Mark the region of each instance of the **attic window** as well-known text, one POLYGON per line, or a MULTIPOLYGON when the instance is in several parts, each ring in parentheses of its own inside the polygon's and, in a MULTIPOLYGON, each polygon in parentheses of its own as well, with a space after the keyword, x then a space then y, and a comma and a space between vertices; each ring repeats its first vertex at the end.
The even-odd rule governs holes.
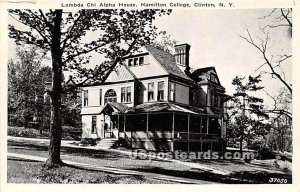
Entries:
POLYGON ((129 59, 128 62, 128 66, 130 66, 128 67, 133 66, 133 59, 129 59))
POLYGON ((134 66, 143 65, 145 60, 143 56, 139 57, 133 58, 128 59, 128 65, 129 67, 134 66))
POLYGON ((217 77, 215 75, 211 74, 210 76, 210 80, 213 82, 218 83, 217 77))
POLYGON ((138 58, 134 58, 134 66, 137 66, 138 64, 138 58))
POLYGON ((144 63, 144 57, 139 57, 139 65, 145 64, 144 63))

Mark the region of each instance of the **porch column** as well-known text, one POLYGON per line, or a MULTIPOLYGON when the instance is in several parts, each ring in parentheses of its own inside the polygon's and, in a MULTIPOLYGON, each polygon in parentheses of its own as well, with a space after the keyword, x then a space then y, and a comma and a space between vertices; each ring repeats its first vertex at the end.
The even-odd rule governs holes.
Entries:
MULTIPOLYGON (((200 116, 200 129, 199 133, 202 133, 202 116, 200 116)), ((201 135, 200 134, 200 136, 201 136, 201 135)))
POLYGON ((110 138, 112 138, 113 133, 112 132, 112 128, 114 125, 113 121, 112 120, 112 116, 110 116, 110 138))
POLYGON ((190 114, 188 114, 188 131, 187 129, 188 133, 188 140, 190 137, 190 114))
POLYGON ((190 140, 189 142, 190 138, 190 114, 188 114, 188 153, 190 150, 190 145, 189 147, 190 140))
POLYGON ((103 138, 105 138, 105 114, 103 112, 103 138))
POLYGON ((124 132, 124 136, 126 136, 125 130, 126 132, 125 127, 126 129, 126 115, 124 115, 124 126, 123 124, 124 128, 123 130, 124 132))
POLYGON ((209 116, 207 116, 207 135, 209 132, 209 116))
POLYGON ((172 139, 174 139, 175 127, 175 114, 173 111, 172 116, 172 139))
POLYGON ((171 151, 174 152, 174 140, 175 136, 174 138, 175 130, 175 114, 173 111, 172 116, 172 137, 171 137, 173 141, 172 142, 171 147, 171 151))
POLYGON ((119 114, 117 115, 118 117, 117 127, 118 131, 118 139, 120 136, 119 132, 120 134, 120 130, 119 127, 120 129, 119 123, 120 125, 120 121, 119 114))
POLYGON ((148 135, 149 125, 149 113, 147 112, 146 125, 146 132, 148 135))

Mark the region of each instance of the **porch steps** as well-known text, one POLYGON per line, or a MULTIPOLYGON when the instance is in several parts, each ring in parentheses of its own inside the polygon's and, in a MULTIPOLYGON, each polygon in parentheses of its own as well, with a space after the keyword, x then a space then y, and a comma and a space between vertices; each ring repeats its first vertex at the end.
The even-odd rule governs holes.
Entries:
POLYGON ((101 148, 102 149, 109 149, 113 147, 113 145, 115 145, 117 143, 118 139, 116 138, 104 138, 97 142, 97 147, 101 148))

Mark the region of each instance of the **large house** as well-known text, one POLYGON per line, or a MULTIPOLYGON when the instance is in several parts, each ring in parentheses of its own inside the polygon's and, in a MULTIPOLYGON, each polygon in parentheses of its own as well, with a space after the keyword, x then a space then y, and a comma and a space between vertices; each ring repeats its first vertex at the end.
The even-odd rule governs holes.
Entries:
POLYGON ((112 73, 110 73, 104 83, 87 86, 82 88, 82 138, 92 138, 97 139, 116 138, 124 144, 132 148, 142 148, 147 150, 168 151, 173 151, 177 150, 186 151, 224 151, 226 130, 226 113, 224 105, 225 89, 220 83, 217 73, 214 67, 210 67, 195 69, 191 69, 189 61, 189 55, 190 45, 186 44, 182 44, 175 47, 175 56, 159 48, 149 45, 143 47, 140 51, 125 58, 125 64, 118 64, 112 73))

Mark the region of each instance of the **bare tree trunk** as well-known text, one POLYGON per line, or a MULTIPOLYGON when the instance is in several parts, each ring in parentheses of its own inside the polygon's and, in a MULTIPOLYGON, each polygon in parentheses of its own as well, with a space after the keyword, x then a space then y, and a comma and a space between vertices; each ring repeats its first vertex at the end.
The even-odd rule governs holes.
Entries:
POLYGON ((61 28, 60 28, 62 17, 62 10, 55 10, 56 15, 54 19, 54 25, 52 37, 51 55, 52 59, 52 90, 50 95, 52 100, 51 107, 51 116, 50 135, 49 158, 46 163, 49 167, 58 166, 62 164, 60 157, 60 152, 62 133, 61 105, 62 83, 62 52, 60 48, 61 32, 61 28))

